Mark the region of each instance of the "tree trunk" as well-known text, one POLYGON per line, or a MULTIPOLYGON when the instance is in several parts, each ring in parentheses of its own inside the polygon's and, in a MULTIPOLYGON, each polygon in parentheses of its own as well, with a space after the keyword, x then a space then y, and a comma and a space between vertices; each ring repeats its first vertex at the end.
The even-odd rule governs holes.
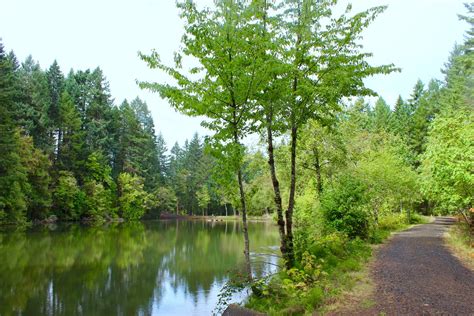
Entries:
POLYGON ((56 164, 60 162, 61 160, 61 154, 62 140, 63 134, 61 129, 59 127, 58 131, 57 148, 57 154, 55 162, 56 164))
POLYGON ((274 193, 274 199, 276 207, 277 215, 277 221, 280 238, 280 248, 282 255, 286 262, 288 261, 287 254, 287 247, 286 243, 287 239, 285 229, 285 222, 283 216, 283 209, 282 205, 281 192, 278 179, 277 179, 275 163, 274 158, 273 135, 272 129, 273 117, 271 108, 269 114, 268 112, 266 117, 267 127, 267 138, 268 162, 270 169, 271 177, 274 193))
POLYGON ((290 191, 289 195, 288 208, 285 214, 286 224, 287 239, 286 243, 287 247, 287 254, 288 260, 286 264, 289 269, 294 266, 293 238, 292 229, 292 220, 295 202, 296 178, 296 158, 297 136, 297 128, 293 119, 291 131, 291 170, 290 191))
MULTIPOLYGON (((252 275, 250 259, 249 242, 248 230, 247 217, 246 203, 245 198, 245 193, 243 183, 242 170, 240 165, 239 165, 237 174, 239 187, 242 212, 243 231, 244 237, 244 246, 245 266, 248 280, 252 280, 252 275)), ((234 143, 240 145, 236 127, 234 130, 234 143)))
POLYGON ((323 190, 321 174, 321 167, 319 153, 318 149, 315 147, 314 149, 313 147, 313 152, 315 160, 314 162, 315 172, 316 172, 317 188, 318 198, 321 199, 321 197, 323 190))
POLYGON ((249 249, 249 244, 248 229, 246 209, 245 194, 243 184, 242 176, 242 172, 240 168, 239 168, 237 176, 238 176, 240 195, 242 210, 243 231, 244 237, 244 250, 246 269, 247 275, 249 280, 253 279, 252 278, 249 249))

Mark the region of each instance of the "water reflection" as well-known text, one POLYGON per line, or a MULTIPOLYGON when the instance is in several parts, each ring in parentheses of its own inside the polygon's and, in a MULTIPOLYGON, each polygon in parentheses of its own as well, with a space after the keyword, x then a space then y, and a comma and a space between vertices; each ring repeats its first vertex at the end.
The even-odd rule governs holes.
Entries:
MULTIPOLYGON (((217 302, 217 294, 229 275, 229 271, 243 266, 241 226, 238 222, 164 221, 156 222, 123 224, 97 228, 77 226, 60 227, 53 231, 44 228, 26 232, 0 232, 0 315, 162 315, 209 315, 217 302)), ((271 223, 250 223, 249 231, 252 252, 267 253, 278 243, 278 233, 271 223)), ((267 273, 275 266, 262 263, 266 261, 276 261, 271 257, 254 256, 254 267, 257 274, 267 273)))

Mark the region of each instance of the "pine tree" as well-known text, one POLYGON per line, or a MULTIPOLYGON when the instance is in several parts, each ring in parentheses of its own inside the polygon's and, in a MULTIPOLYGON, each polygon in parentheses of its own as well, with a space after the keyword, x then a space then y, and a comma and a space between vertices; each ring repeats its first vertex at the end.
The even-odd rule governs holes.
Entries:
POLYGON ((54 149, 54 141, 52 133, 50 118, 48 112, 51 100, 49 91, 47 74, 41 70, 40 66, 30 55, 22 64, 18 72, 19 74, 22 90, 21 100, 18 104, 17 109, 16 118, 27 134, 33 137, 35 147, 42 149, 49 155, 53 155, 54 149))
POLYGON ((141 162, 143 171, 142 176, 144 179, 144 185, 146 190, 149 191, 155 190, 159 185, 163 185, 165 182, 165 176, 166 172, 165 168, 166 162, 165 154, 167 150, 164 140, 160 135, 156 136, 153 119, 146 103, 137 97, 130 104, 141 127, 141 138, 143 138, 142 153, 140 154, 142 158, 141 162))
POLYGON ((86 157, 82 156, 85 151, 83 147, 85 146, 85 131, 81 129, 82 122, 81 121, 80 114, 68 92, 64 91, 61 96, 59 107, 59 116, 58 127, 61 131, 61 137, 60 142, 58 145, 58 152, 57 169, 72 172, 80 179, 82 178, 81 173, 84 169, 84 165, 86 157))
POLYGON ((17 222, 26 220, 26 213, 27 207, 26 196, 24 192, 27 185, 27 176, 25 167, 22 165, 20 155, 20 135, 14 124, 13 118, 15 103, 18 96, 18 83, 14 71, 14 66, 5 53, 3 44, 0 41, 0 151, 2 154, 0 156, 0 221, 17 222))
MULTIPOLYGON (((435 80, 431 80, 428 86, 428 90, 424 91, 418 102, 416 109, 413 114, 412 120, 412 135, 411 144, 414 152, 417 157, 421 155, 425 150, 426 139, 429 127, 435 116, 439 111, 440 84, 435 80)), ((419 164, 418 157, 417 159, 417 165, 419 164)))
POLYGON ((25 191, 27 206, 27 216, 28 220, 41 220, 46 218, 50 214, 51 198, 50 186, 51 178, 49 173, 50 161, 48 155, 44 154, 41 150, 34 148, 32 138, 29 136, 22 136, 20 140, 21 144, 20 153, 22 164, 27 171, 28 185, 25 191))
POLYGON ((61 100, 62 94, 64 90, 64 76, 56 60, 55 59, 53 63, 50 67, 47 72, 48 85, 49 89, 50 101, 48 110, 49 124, 50 124, 49 129, 52 133, 51 137, 56 140, 56 157, 55 161, 60 160, 61 150, 61 146, 63 135, 63 131, 61 128, 61 116, 60 112, 61 100))
POLYGON ((167 154, 168 150, 163 136, 160 132, 156 139, 156 150, 158 162, 158 172, 159 176, 158 180, 158 184, 163 185, 167 184, 169 176, 170 170, 170 158, 167 154))
POLYGON ((386 130, 390 130, 392 123, 392 113, 390 107, 381 96, 377 101, 375 105, 374 110, 372 114, 372 128, 377 131, 386 130))
POLYGON ((88 82, 90 91, 86 94, 90 95, 90 102, 87 107, 85 113, 84 127, 87 131, 86 138, 86 144, 91 151, 98 151, 108 158, 111 154, 112 138, 109 132, 111 120, 111 112, 113 101, 110 94, 109 85, 101 69, 97 68, 89 75, 88 82))
POLYGON ((143 134, 141 128, 140 122, 134 112, 127 100, 124 100, 120 106, 120 123, 118 133, 118 139, 119 149, 115 164, 117 169, 116 173, 128 172, 127 173, 143 176, 143 175, 141 149, 144 144, 143 134))

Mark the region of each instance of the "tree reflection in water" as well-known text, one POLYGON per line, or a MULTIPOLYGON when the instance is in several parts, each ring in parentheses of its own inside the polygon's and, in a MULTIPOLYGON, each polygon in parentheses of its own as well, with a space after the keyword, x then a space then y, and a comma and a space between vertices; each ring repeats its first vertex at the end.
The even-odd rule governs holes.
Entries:
MULTIPOLYGON (((217 294, 229 276, 229 272, 243 266, 244 260, 240 223, 231 221, 221 222, 191 221, 157 221, 153 222, 119 224, 103 227, 86 227, 78 225, 61 226, 54 230, 39 228, 26 232, 0 232, 0 315, 24 314, 29 315, 116 315, 189 313, 210 314, 217 300, 217 294)), ((250 223, 249 230, 252 252, 271 252, 272 246, 278 245, 278 234, 272 223, 250 223)), ((257 274, 269 273, 275 267, 262 262, 269 261, 275 262, 275 258, 255 256, 254 268, 257 274)))

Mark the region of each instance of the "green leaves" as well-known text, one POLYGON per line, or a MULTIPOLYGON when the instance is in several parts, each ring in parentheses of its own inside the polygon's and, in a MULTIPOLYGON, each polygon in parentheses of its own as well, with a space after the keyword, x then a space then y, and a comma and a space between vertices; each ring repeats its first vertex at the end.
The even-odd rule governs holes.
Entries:
POLYGON ((138 220, 144 215, 145 211, 145 201, 147 198, 147 194, 143 188, 143 179, 132 175, 128 173, 121 173, 118 178, 118 189, 119 195, 118 199, 119 211, 119 215, 126 220, 138 220))
POLYGON ((76 180, 71 172, 61 171, 58 176, 57 183, 53 189, 54 210, 56 215, 62 220, 68 221, 69 220, 79 220, 82 212, 85 197, 79 187, 76 180))
POLYGON ((423 184, 422 189, 426 196, 436 203, 437 210, 441 213, 456 211, 466 208, 472 207, 474 192, 474 174, 473 176, 474 164, 472 158, 474 155, 474 128, 472 123, 474 120, 473 110, 467 110, 455 112, 445 112, 438 116, 433 122, 429 132, 426 152, 422 155, 422 164, 421 168, 423 179, 423 184))

